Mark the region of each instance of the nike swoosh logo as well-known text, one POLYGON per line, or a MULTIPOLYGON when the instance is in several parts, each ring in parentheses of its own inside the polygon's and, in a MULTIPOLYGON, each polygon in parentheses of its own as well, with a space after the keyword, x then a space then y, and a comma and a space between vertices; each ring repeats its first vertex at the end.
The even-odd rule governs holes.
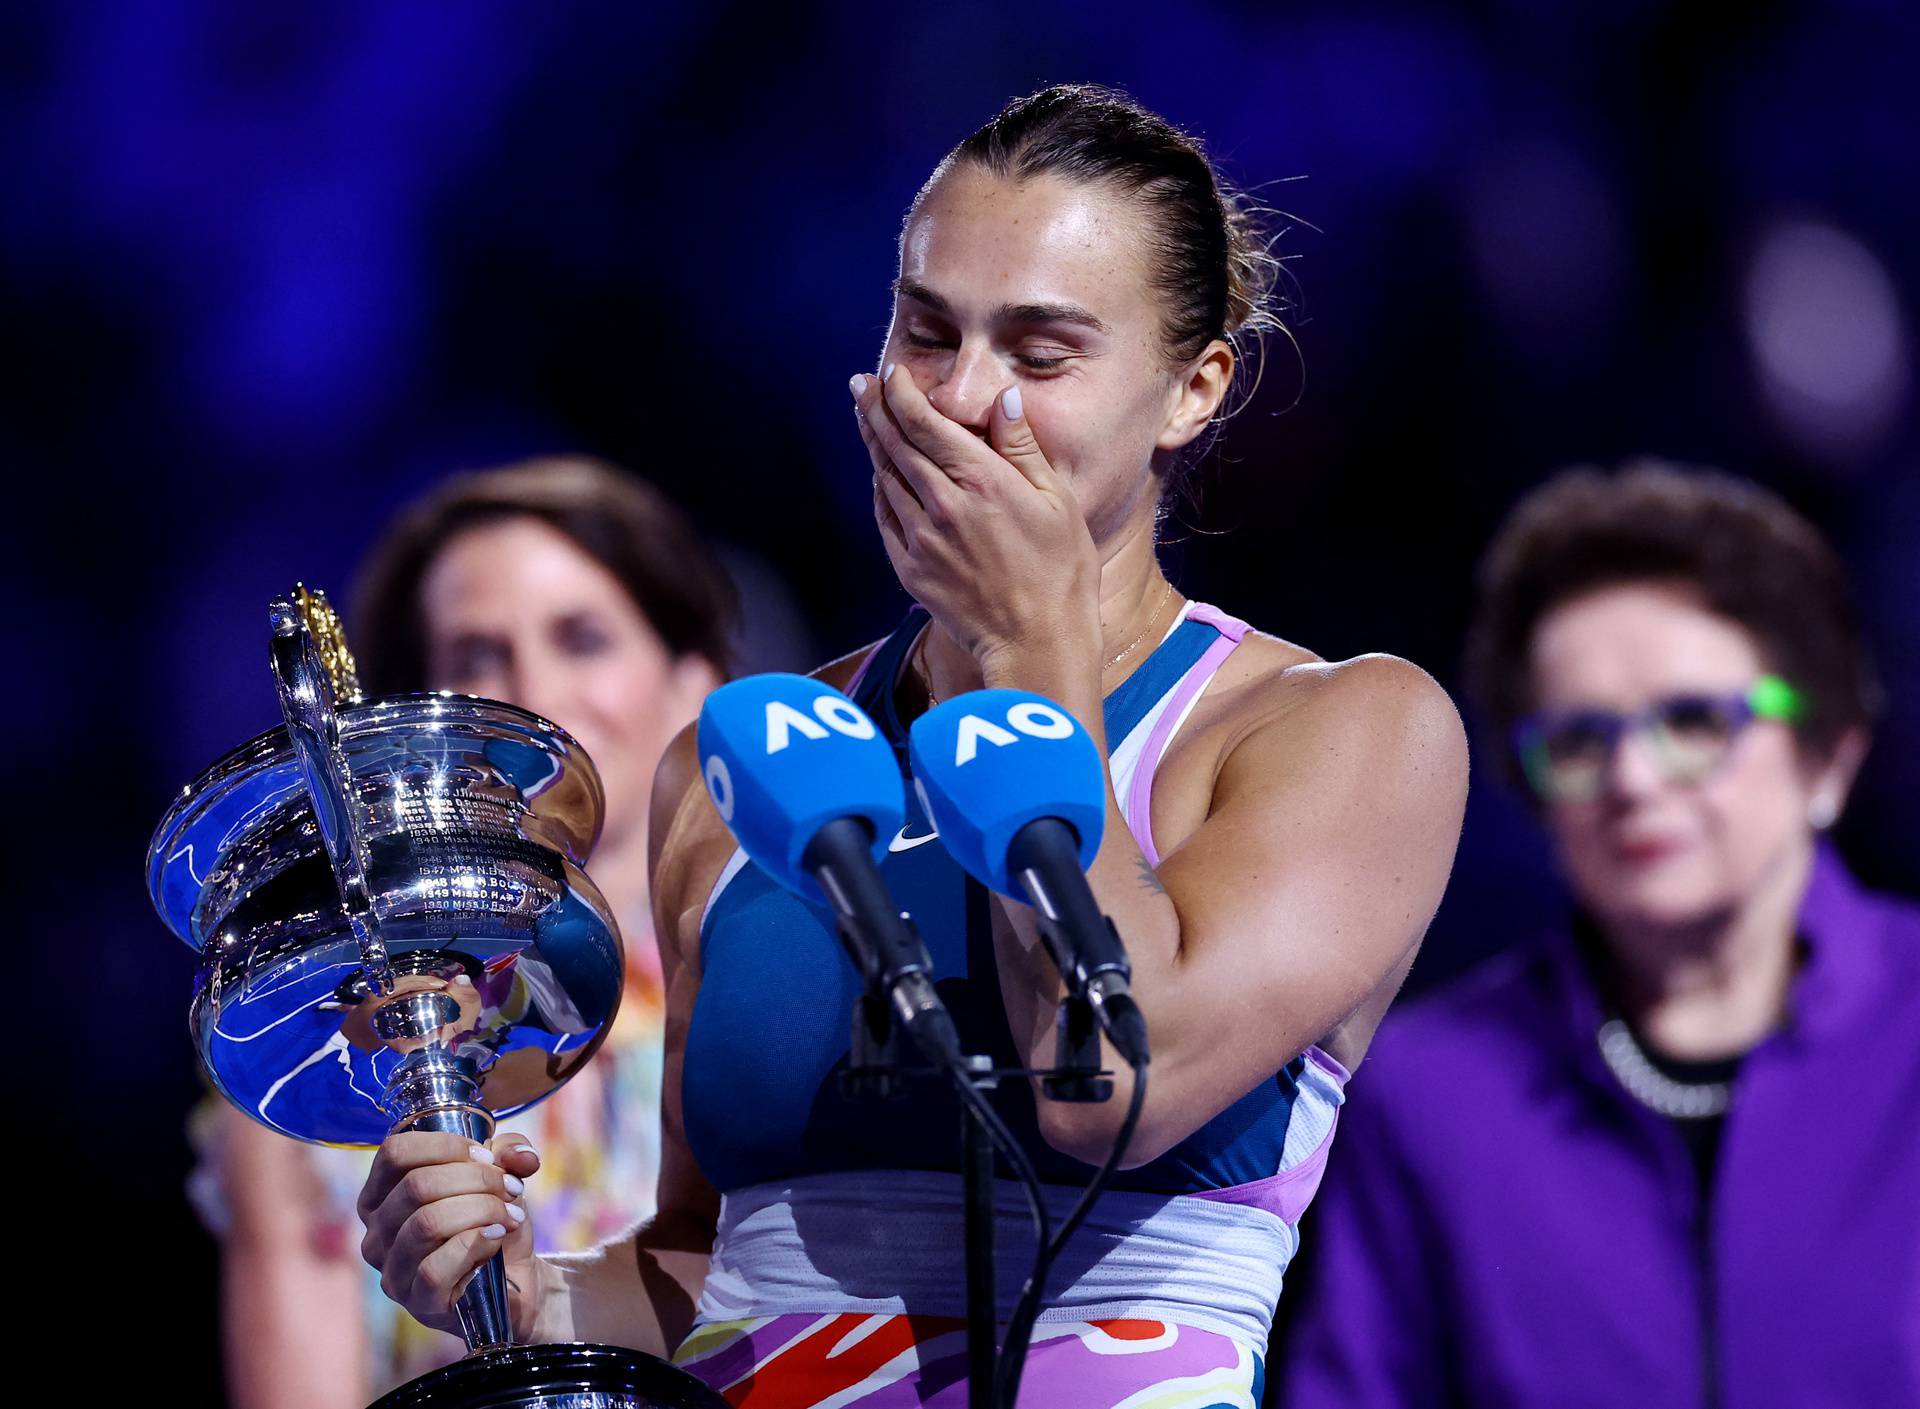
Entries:
POLYGON ((888 851, 892 853, 904 852, 938 839, 937 831, 909 838, 904 827, 889 844, 888 851))

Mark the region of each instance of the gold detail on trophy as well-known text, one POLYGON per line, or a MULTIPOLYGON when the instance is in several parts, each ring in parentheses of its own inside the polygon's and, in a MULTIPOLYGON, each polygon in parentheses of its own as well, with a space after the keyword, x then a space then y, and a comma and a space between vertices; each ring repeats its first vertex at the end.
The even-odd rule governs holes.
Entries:
POLYGON ((296 604, 310 632, 339 704, 350 705, 361 703, 366 698, 358 680, 356 664, 348 647, 342 622, 323 590, 306 588, 304 584, 296 584, 294 593, 296 604))

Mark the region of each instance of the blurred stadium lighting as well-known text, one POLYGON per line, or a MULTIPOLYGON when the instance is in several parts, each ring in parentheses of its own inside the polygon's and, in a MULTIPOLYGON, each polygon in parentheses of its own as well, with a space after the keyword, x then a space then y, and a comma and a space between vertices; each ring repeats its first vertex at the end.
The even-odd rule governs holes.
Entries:
POLYGON ((1745 280, 1745 321, 1750 350, 1765 401, 1784 431, 1805 449, 1830 461, 1852 460, 1875 449, 1895 423, 1905 401, 1910 380, 1907 337, 1895 285, 1883 263, 1859 240, 1830 224, 1804 219, 1778 222, 1760 239, 1745 280))
POLYGON ((1616 313, 1625 272, 1625 236, 1616 199, 1590 160, 1572 146, 1537 135, 1507 142, 1484 161, 1464 188, 1467 236, 1480 281, 1510 332, 1531 354, 1557 358, 1578 353, 1616 313))

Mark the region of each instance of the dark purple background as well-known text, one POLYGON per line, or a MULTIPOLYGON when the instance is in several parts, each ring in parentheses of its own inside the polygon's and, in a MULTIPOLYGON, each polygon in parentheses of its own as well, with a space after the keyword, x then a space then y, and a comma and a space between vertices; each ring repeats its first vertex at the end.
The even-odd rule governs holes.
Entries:
MULTIPOLYGON (((546 449, 585 449, 630 464, 685 501, 712 532, 789 582, 809 638, 762 650, 761 663, 796 665, 874 637, 904 609, 868 519, 868 477, 843 386, 880 346, 898 217, 934 159, 1009 96, 1063 78, 1114 82, 1207 137, 1232 174, 1302 220, 1280 242, 1299 287, 1299 351, 1274 347, 1257 402, 1234 423, 1170 554, 1181 586, 1332 656, 1394 650, 1454 683, 1475 555, 1512 499, 1556 465, 1647 451, 1726 466, 1780 488, 1836 538, 1852 568, 1895 704, 1840 838, 1870 880, 1911 891, 1920 829, 1920 502, 1910 323, 1920 262, 1920 41, 1910 4, 1466 4, 1448 8, 1355 3, 915 7, 351 2, 261 5, 126 0, 0 9, 0 459, 17 506, 6 518, 5 727, 16 760, 14 882, 34 1045, 76 1078, 17 1105, 14 1215, 56 1230, 89 1304, 118 1320, 136 1288, 166 1343, 168 1389, 216 1403, 212 1258, 182 1201, 182 1113, 199 1089, 183 1027, 191 961, 146 907, 140 858, 171 789, 274 717, 262 645, 265 601, 296 578, 340 587, 388 511, 445 472, 546 449), (43 1181, 72 1209, 41 1218, 43 1181)), ((1456 878, 1416 982, 1527 935, 1558 899, 1525 813, 1486 776, 1476 790, 1456 878)))

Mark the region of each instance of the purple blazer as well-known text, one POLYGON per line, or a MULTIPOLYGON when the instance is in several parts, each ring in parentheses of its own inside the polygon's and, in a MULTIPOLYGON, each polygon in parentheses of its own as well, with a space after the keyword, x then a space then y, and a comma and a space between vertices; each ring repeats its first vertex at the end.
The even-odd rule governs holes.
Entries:
POLYGON ((1801 909, 1800 932, 1808 947, 1784 1028, 1753 1050, 1738 1072, 1707 1206, 1681 1137, 1616 1084, 1596 1049, 1600 1006, 1569 939, 1502 958, 1385 1021, 1352 1088, 1324 1185, 1304 1236, 1319 1240, 1317 1273, 1276 1376, 1284 1409, 1410 1409, 1430 1405, 1756 1409, 1920 1407, 1920 907, 1863 890, 1823 846, 1801 909))

